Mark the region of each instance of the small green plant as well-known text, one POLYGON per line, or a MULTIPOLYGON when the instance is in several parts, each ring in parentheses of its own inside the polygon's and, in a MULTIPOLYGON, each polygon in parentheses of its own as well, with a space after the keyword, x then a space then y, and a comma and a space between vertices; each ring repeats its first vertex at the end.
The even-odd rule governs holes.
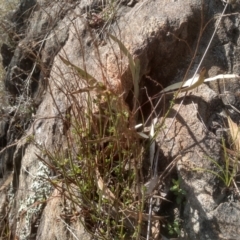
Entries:
POLYGON ((232 149, 228 149, 226 145, 226 141, 223 137, 221 146, 223 150, 223 164, 218 163, 217 161, 209 157, 207 157, 214 165, 217 169, 216 171, 207 169, 199 168, 195 168, 192 170, 204 172, 202 171, 208 172, 216 176, 224 183, 225 187, 229 188, 232 184, 239 170, 239 157, 240 143, 239 126, 235 123, 233 122, 228 113, 226 109, 225 114, 227 118, 229 127, 229 144, 231 148, 232 149))
MULTIPOLYGON (((57 149, 54 153, 42 148, 42 152, 47 156, 55 170, 60 177, 58 181, 55 180, 51 183, 56 187, 61 181, 65 186, 65 195, 72 203, 81 208, 84 213, 85 226, 94 236, 98 236, 102 239, 140 239, 141 229, 144 220, 148 220, 148 214, 144 213, 145 200, 144 193, 144 188, 141 170, 143 151, 139 136, 134 128, 133 123, 130 119, 136 119, 135 116, 137 108, 137 100, 139 92, 138 86, 139 82, 139 61, 135 60, 124 46, 118 39, 111 35, 111 39, 115 41, 119 46, 120 50, 128 57, 135 90, 134 107, 133 111, 130 111, 123 98, 116 94, 86 71, 75 65, 65 58, 60 56, 61 60, 72 69, 76 76, 84 81, 84 85, 73 91, 65 87, 65 94, 68 102, 72 104, 71 112, 67 113, 63 120, 69 127, 67 134, 67 152, 57 149), (81 102, 75 101, 79 93, 86 101, 83 109, 81 102)), ((38 157, 44 161, 39 155, 38 157)), ((154 216, 155 219, 159 217, 154 216)))
POLYGON ((168 231, 169 235, 175 235, 180 236, 181 232, 181 224, 179 220, 174 220, 172 224, 170 223, 168 223, 167 228, 168 226, 168 231))
MULTIPOLYGON (((54 166, 59 179, 51 182, 56 187, 61 181, 64 186, 63 192, 72 203, 82 209, 86 228, 96 237, 103 239, 140 239, 142 225, 144 220, 148 222, 150 214, 144 212, 145 201, 142 168, 143 148, 133 124, 138 117, 139 105, 140 60, 133 57, 121 41, 115 36, 108 34, 109 38, 118 44, 120 50, 128 59, 133 82, 133 108, 131 112, 121 96, 116 94, 108 88, 103 74, 103 81, 106 85, 102 84, 87 71, 86 67, 82 69, 71 62, 65 57, 60 56, 61 60, 72 69, 78 81, 68 88, 69 82, 60 87, 64 93, 71 109, 64 117, 62 114, 63 121, 68 127, 66 132, 67 144, 65 152, 58 149, 54 152, 50 152, 46 149, 42 150, 54 166)), ((173 186, 171 190, 176 196, 177 204, 181 204, 185 195, 185 191, 181 189, 179 180, 173 180, 173 186)), ((169 227, 169 231, 179 235, 180 231, 179 221, 175 220, 169 227)), ((161 128, 170 110, 169 110, 160 124, 156 126, 157 130, 161 128)), ((111 14, 106 13, 105 17, 101 16, 105 23, 111 14)), ((203 72, 197 80, 204 80, 203 72)), ((151 220, 161 219, 155 216, 151 216, 151 220)), ((175 95, 169 109, 173 108, 175 95)), ((151 143, 155 138, 157 132, 152 136, 151 143)))
POLYGON ((176 197, 176 202, 179 206, 183 201, 184 197, 185 197, 186 193, 180 186, 180 181, 181 180, 177 179, 178 180, 172 179, 173 186, 170 189, 171 193, 172 191, 173 193, 176 197))
POLYGON ((224 184, 228 189, 231 185, 238 171, 238 161, 232 161, 230 155, 228 154, 225 142, 225 139, 222 139, 223 157, 223 163, 222 165, 215 160, 209 157, 207 157, 214 165, 217 169, 216 171, 202 168, 195 168, 193 169, 194 171, 207 172, 212 174, 219 178, 224 184))

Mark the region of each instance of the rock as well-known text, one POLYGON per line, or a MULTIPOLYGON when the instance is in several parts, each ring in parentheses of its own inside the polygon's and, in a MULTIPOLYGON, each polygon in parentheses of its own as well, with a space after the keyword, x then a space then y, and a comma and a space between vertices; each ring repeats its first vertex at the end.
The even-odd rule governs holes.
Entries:
POLYGON ((14 29, 16 32, 16 33, 20 35, 20 38, 22 38, 21 36, 24 31, 26 28, 27 20, 35 9, 33 8, 36 6, 37 2, 37 0, 21 0, 19 6, 16 11, 13 12, 11 17, 10 17, 13 24, 14 29))
MULTIPOLYGON (((72 104, 67 93, 81 89, 86 85, 84 80, 76 76, 70 67, 63 63, 60 56, 81 67, 125 101, 129 108, 133 109, 133 83, 128 60, 120 50, 118 44, 108 38, 108 31, 115 35, 131 53, 134 59, 140 59, 140 91, 139 104, 142 108, 143 119, 147 119, 151 110, 151 104, 145 104, 149 99, 153 99, 160 90, 172 82, 182 80, 193 57, 196 46, 200 44, 195 58, 190 68, 187 78, 192 76, 205 50, 215 25, 213 21, 214 14, 219 13, 223 10, 222 1, 202 1, 195 0, 157 1, 139 1, 130 7, 120 3, 113 18, 104 24, 90 24, 97 19, 103 21, 105 15, 101 13, 103 1, 83 1, 70 3, 60 2, 47 3, 43 1, 22 1, 13 18, 19 31, 26 27, 23 19, 17 20, 24 8, 32 9, 31 14, 24 15, 24 20, 29 18, 29 28, 19 41, 9 64, 5 84, 7 89, 12 96, 12 104, 15 108, 7 133, 3 135, 10 147, 3 151, 1 156, 14 172, 12 187, 13 199, 10 203, 9 224, 13 239, 73 239, 75 234, 80 238, 90 239, 90 235, 85 233, 79 221, 66 222, 62 215, 62 205, 67 205, 73 217, 74 208, 64 201, 58 190, 53 188, 45 179, 54 176, 54 171, 46 166, 39 158, 49 161, 41 150, 46 147, 50 151, 61 151, 65 146, 69 126, 63 121, 69 114, 72 104), (198 39, 200 28, 209 21, 200 39, 198 39), (94 18, 90 20, 88 15, 91 10, 94 18), (17 132, 18 123, 23 131, 17 132), (21 107, 24 111, 17 111, 21 107), (74 234, 70 231, 74 227, 74 234)), ((186 199, 187 204, 183 205, 183 215, 182 234, 185 239, 213 239, 236 238, 239 224, 237 220, 239 201, 237 197, 234 203, 228 204, 230 194, 223 191, 225 182, 209 172, 219 170, 209 157, 221 165, 224 160, 219 138, 215 134, 223 125, 224 121, 219 114, 224 110, 226 100, 219 97, 222 92, 224 84, 219 88, 220 93, 204 84, 192 91, 181 104, 185 94, 180 95, 166 117, 165 124, 157 136, 157 142, 165 163, 180 155, 182 159, 177 162, 176 173, 181 181, 181 188, 187 192, 186 199), (208 171, 194 171, 197 166, 208 171), (223 217, 222 213, 231 214, 231 217, 223 217), (233 228, 222 227, 225 223, 233 228)), ((215 71, 230 72, 239 68, 238 49, 238 15, 226 15, 202 65, 209 69, 209 76, 215 71)), ((228 91, 234 94, 233 106, 238 107, 238 95, 239 83, 233 79, 225 83, 228 91)), ((76 95, 76 101, 81 104, 81 108, 86 107, 86 97, 85 93, 76 95)), ((157 109, 164 114, 164 107, 169 106, 167 101, 157 109)), ((237 5, 234 11, 240 10, 237 5)), ((238 113, 234 118, 239 120, 238 113)), ((161 203, 157 207, 161 210, 161 203)))
POLYGON ((3 63, 4 68, 8 66, 10 64, 13 54, 11 47, 10 48, 7 44, 3 43, 1 47, 2 65, 3 63))
MULTIPOLYGON (((61 197, 61 192, 55 190, 50 198, 51 199, 44 210, 41 218, 40 223, 37 234, 36 239, 49 239, 53 238, 62 239, 62 240, 66 239, 66 230, 67 222, 71 219, 68 219, 67 215, 67 211, 65 214, 64 210, 66 207, 64 203, 65 199, 61 197), (64 216, 66 217, 61 218, 60 215, 64 216), (55 222, 54 226, 51 222, 55 222)), ((82 225, 80 221, 77 221, 78 217, 78 215, 74 216, 71 216, 73 224, 72 225, 72 234, 70 234, 69 239, 75 239, 74 235, 83 240, 89 240, 91 239, 90 235, 86 232, 82 225)))
POLYGON ((8 123, 7 119, 0 121, 0 148, 2 148, 6 146, 6 135, 8 127, 8 123))
MULTIPOLYGON (((4 119, 0 121, 0 150, 4 148, 5 146, 6 148, 7 140, 7 132, 9 123, 8 123, 7 119, 4 119)), ((1 158, 0 165, 0 177, 3 177, 4 172, 6 168, 4 158, 1 158)))
POLYGON ((43 93, 44 87, 46 85, 45 80, 49 74, 49 67, 54 57, 66 40, 67 34, 66 29, 62 26, 58 26, 58 20, 64 17, 69 9, 73 8, 73 5, 63 4, 60 3, 47 6, 44 10, 35 12, 31 15, 31 23, 29 27, 29 31, 26 37, 20 41, 14 52, 11 62, 8 67, 9 68, 5 80, 5 85, 7 89, 15 98, 20 95, 25 91, 27 95, 26 97, 36 95, 39 97, 35 97, 36 102, 39 102, 40 95, 43 93), (37 64, 37 59, 41 58, 41 65, 37 64), (23 89, 27 86, 28 87, 27 92, 23 89), (40 51, 43 56, 39 56, 40 51), (61 32, 57 29, 62 28, 61 32), (52 31, 53 28, 56 31, 52 31))

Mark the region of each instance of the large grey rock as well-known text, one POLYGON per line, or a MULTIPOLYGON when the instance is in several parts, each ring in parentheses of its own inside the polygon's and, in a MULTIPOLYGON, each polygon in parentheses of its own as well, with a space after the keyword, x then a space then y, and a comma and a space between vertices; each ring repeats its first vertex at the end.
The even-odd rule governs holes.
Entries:
MULTIPOLYGON (((46 147, 50 150, 62 148, 64 144, 66 131, 63 122, 59 120, 59 113, 64 117, 69 108, 64 89, 75 90, 83 85, 60 59, 58 54, 66 58, 71 62, 84 68, 97 79, 107 84, 110 89, 120 95, 124 94, 127 103, 132 107, 132 89, 133 85, 128 61, 121 53, 116 43, 108 40, 106 32, 114 33, 140 62, 140 104, 147 100, 145 86, 151 98, 162 89, 155 83, 157 82, 164 86, 168 85, 173 81, 180 81, 188 68, 197 45, 201 24, 205 24, 217 13, 221 13, 223 6, 221 2, 192 0, 166 1, 140 1, 131 8, 124 5, 120 5, 115 19, 99 34, 99 25, 87 26, 86 11, 103 1, 83 1, 74 4, 52 3, 43 11, 36 11, 32 16, 28 34, 18 45, 8 69, 6 85, 11 94, 19 96, 24 95, 23 87, 31 78, 31 97, 35 103, 35 113, 31 124, 23 137, 16 143, 13 153, 14 176, 13 181, 13 200, 9 217, 10 225, 13 237, 21 239, 72 239, 68 227, 74 227, 79 238, 91 239, 89 235, 85 234, 80 223, 70 223, 64 230, 64 223, 56 222, 62 211, 58 205, 62 200, 51 187, 44 179, 52 174, 39 160, 36 154, 43 156, 37 146, 46 147), (35 65, 38 52, 43 65, 35 65), (27 140, 34 135, 35 145, 27 140), (28 74, 34 69, 33 75, 28 74), (41 199, 46 199, 43 205, 41 199), (36 55, 31 55, 32 50, 36 55)), ((158 143, 165 159, 172 159, 180 153, 183 155, 177 165, 177 174, 182 180, 181 187, 187 192, 186 199, 187 203, 184 207, 184 218, 183 231, 184 239, 219 239, 229 238, 236 239, 238 228, 223 228, 221 210, 227 213, 234 212, 233 216, 225 219, 227 225, 239 226, 235 216, 239 216, 238 203, 226 205, 227 195, 221 192, 223 185, 216 176, 209 173, 196 172, 191 169, 196 165, 206 169, 216 170, 206 156, 210 157, 220 163, 222 159, 222 151, 220 147, 220 141, 215 134, 217 130, 212 122, 217 122, 217 128, 221 128, 222 121, 219 115, 225 106, 216 92, 203 85, 186 98, 177 116, 176 120, 172 123, 183 96, 179 98, 167 117, 165 126, 170 128, 166 137, 162 130, 157 137, 158 143)), ((203 63, 209 70, 210 76, 215 68, 227 72, 238 71, 239 61, 237 56, 239 39, 238 15, 224 16, 223 22, 203 63)), ((210 21, 202 36, 196 57, 190 69, 189 77, 194 72, 206 47, 214 28, 214 22, 210 21)), ((229 88, 237 98, 238 81, 233 89, 229 88)), ((144 119, 148 117, 149 109, 143 107, 144 119)), ((84 95, 79 95, 78 101, 84 105, 84 95)), ((225 84, 231 87, 232 80, 225 84)), ((234 11, 240 10, 237 5, 234 11)), ((237 99, 234 105, 238 107, 237 99)))
POLYGON ((6 14, 5 19, 2 20, 2 24, 1 28, 2 28, 5 35, 3 38, 4 41, 8 40, 8 43, 10 43, 16 47, 17 42, 22 39, 26 37, 26 29, 28 25, 28 20, 32 13, 36 10, 37 10, 37 1, 35 0, 21 0, 19 1, 3 1, 2 6, 1 6, 4 10, 5 6, 9 11, 8 13, 6 10, 6 14))
POLYGON ((8 67, 8 71, 5 80, 5 85, 7 89, 13 96, 15 98, 25 93, 26 97, 32 97, 38 91, 39 85, 44 84, 44 78, 48 77, 53 58, 67 39, 66 27, 61 26, 59 30, 59 20, 63 18, 69 9, 73 8, 73 5, 59 2, 61 3, 53 3, 41 10, 33 12, 30 19, 32 19, 28 32, 25 38, 19 42, 14 52, 14 54, 8 67), (61 34, 59 32, 61 28, 61 34), (26 84, 28 89, 26 90, 26 84))

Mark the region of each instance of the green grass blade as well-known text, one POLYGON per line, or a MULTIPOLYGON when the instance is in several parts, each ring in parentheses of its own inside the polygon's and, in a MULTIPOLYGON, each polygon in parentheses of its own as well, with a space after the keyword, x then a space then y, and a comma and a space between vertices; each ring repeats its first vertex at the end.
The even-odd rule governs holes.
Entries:
POLYGON ((68 66, 70 66, 76 70, 81 78, 83 78, 90 86, 94 86, 93 85, 98 83, 98 81, 91 75, 79 67, 78 67, 70 62, 71 61, 66 60, 66 59, 59 55, 60 59, 68 66))
POLYGON ((140 67, 140 63, 139 59, 134 60, 131 54, 130 53, 121 41, 114 36, 110 34, 108 34, 110 38, 114 41, 118 43, 120 50, 128 57, 130 68, 132 74, 134 89, 134 99, 135 97, 134 104, 134 109, 138 108, 137 107, 137 101, 139 94, 139 85, 140 67))
POLYGON ((116 42, 118 43, 120 49, 128 58, 130 66, 131 72, 133 75, 133 79, 135 79, 135 64, 131 54, 129 52, 122 42, 114 36, 110 34, 109 33, 110 38, 116 42))
POLYGON ((202 168, 193 168, 193 171, 203 172, 207 172, 213 174, 214 175, 223 181, 225 185, 227 185, 226 180, 219 174, 218 173, 211 170, 206 169, 202 168))

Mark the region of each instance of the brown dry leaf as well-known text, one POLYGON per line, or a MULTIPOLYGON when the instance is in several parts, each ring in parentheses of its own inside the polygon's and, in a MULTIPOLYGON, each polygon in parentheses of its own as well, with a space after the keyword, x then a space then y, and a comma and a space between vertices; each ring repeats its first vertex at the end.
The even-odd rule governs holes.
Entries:
POLYGON ((240 129, 238 125, 237 124, 233 122, 229 115, 227 115, 228 122, 230 130, 231 137, 234 145, 235 150, 238 152, 240 151, 240 129))
POLYGON ((152 231, 152 239, 154 240, 158 240, 160 235, 160 222, 158 221, 154 221, 153 220, 151 229, 152 231))

